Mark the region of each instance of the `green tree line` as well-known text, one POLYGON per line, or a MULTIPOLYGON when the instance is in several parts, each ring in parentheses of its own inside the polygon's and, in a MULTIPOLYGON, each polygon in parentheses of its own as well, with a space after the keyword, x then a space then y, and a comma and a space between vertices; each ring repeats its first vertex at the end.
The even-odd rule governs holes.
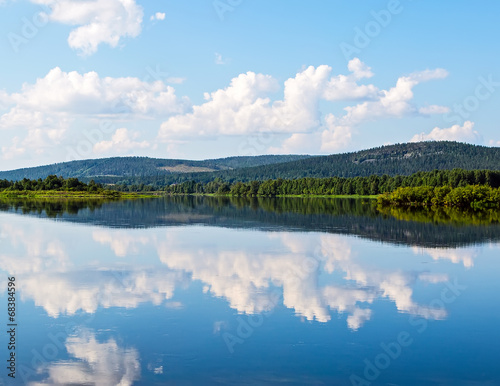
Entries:
POLYGON ((63 177, 59 177, 55 175, 49 175, 43 180, 40 178, 36 180, 32 180, 27 178, 17 181, 0 180, 0 191, 58 191, 92 192, 104 192, 103 184, 95 183, 92 179, 88 184, 78 180, 77 178, 70 178, 64 179, 63 177))
MULTIPOLYGON (((191 181, 166 186, 163 191, 169 194, 207 194, 228 195, 240 197, 249 197, 256 196, 269 197, 293 195, 375 195, 386 194, 378 198, 381 205, 433 205, 463 207, 497 205, 500 200, 499 192, 500 182, 500 171, 486 170, 472 170, 456 169, 452 170, 436 170, 429 172, 419 172, 409 176, 379 176, 344 178, 345 177, 284 179, 230 183, 219 178, 206 183, 191 181)), ((102 193, 110 190, 91 180, 88 184, 74 178, 64 178, 51 175, 44 179, 32 180, 25 178, 19 181, 0 180, 0 191, 58 191, 102 193)), ((136 186, 114 186, 115 190, 142 191, 151 191, 156 190, 154 186, 144 184, 136 186)))
MULTIPOLYGON (((455 169, 453 170, 436 170, 429 172, 418 172, 406 177, 400 175, 392 177, 387 175, 379 176, 343 178, 345 177, 285 179, 275 179, 271 180, 229 183, 218 178, 207 183, 196 182, 193 180, 171 185, 164 188, 165 192, 175 194, 227 194, 235 196, 266 196, 270 197, 284 195, 377 195, 383 193, 392 192, 401 187, 418 187, 422 186, 437 187, 448 186, 452 188, 463 187, 470 185, 482 185, 496 188, 500 186, 500 171, 486 170, 471 170, 455 169)), ((151 186, 144 186, 145 189, 155 189, 151 186)), ((126 185, 120 188, 126 189, 126 185)))

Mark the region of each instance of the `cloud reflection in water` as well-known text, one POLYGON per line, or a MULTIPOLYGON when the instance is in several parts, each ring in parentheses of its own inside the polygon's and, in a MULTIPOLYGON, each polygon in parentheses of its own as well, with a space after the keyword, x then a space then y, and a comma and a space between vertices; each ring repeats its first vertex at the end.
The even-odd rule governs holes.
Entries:
POLYGON ((33 386, 44 385, 67 385, 71 384, 104 386, 113 385, 129 386, 140 378, 140 368, 139 355, 136 349, 120 347, 113 338, 100 343, 93 332, 89 330, 83 330, 76 336, 70 337, 65 341, 66 350, 75 359, 52 363, 38 370, 47 376, 43 381, 29 383, 33 386))
MULTIPOLYGON (((326 322, 330 320, 332 311, 346 314, 348 327, 355 331, 372 317, 371 304, 378 299, 387 298, 393 301, 398 311, 430 319, 446 319, 446 311, 417 303, 413 299, 413 288, 418 281, 431 285, 448 281, 447 274, 393 267, 378 267, 376 259, 367 264, 353 250, 355 243, 351 237, 325 233, 271 232, 204 227, 177 227, 140 230, 117 230, 93 227, 74 227, 75 237, 84 238, 92 250, 93 260, 76 259, 77 252, 72 247, 71 240, 61 236, 53 229, 62 225, 24 218, 29 224, 32 236, 28 237, 21 221, 1 224, 2 241, 10 243, 10 252, 0 254, 1 268, 13 274, 23 274, 22 295, 24 299, 31 299, 53 317, 63 314, 71 315, 79 311, 94 313, 101 307, 115 307, 136 308, 140 303, 176 304, 175 289, 187 287, 192 281, 200 281, 208 293, 226 300, 232 308, 240 313, 254 314, 272 310, 277 305, 272 300, 277 288, 282 289, 283 305, 305 319, 326 322), (111 252, 115 259, 100 259, 111 252), (322 280, 326 275, 330 280, 322 280)), ((425 251, 436 259, 444 257, 455 263, 471 266, 469 252, 458 249, 438 251, 431 249, 425 251)))

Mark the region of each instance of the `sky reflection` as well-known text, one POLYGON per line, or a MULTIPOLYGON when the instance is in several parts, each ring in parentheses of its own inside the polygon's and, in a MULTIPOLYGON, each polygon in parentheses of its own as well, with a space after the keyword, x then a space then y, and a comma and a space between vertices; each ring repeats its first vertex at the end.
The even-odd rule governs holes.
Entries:
MULTIPOLYGON (((405 261, 389 266, 382 264, 384 260, 369 249, 358 249, 358 239, 350 236, 322 233, 274 232, 194 226, 145 229, 114 229, 62 224, 41 219, 26 218, 3 213, 0 231, 3 249, 0 255, 0 266, 2 270, 19 277, 20 292, 23 300, 31 300, 54 318, 60 315, 72 315, 80 311, 93 314, 100 308, 120 307, 131 309, 147 302, 154 305, 181 304, 174 298, 177 290, 188 287, 194 282, 201 282, 204 292, 227 302, 230 307, 239 313, 254 314, 271 311, 282 305, 309 321, 328 322, 334 313, 346 313, 348 328, 356 330, 373 317, 372 305, 375 301, 389 299, 399 312, 430 319, 441 320, 447 317, 446 309, 431 307, 414 299, 414 287, 418 284, 430 286, 446 283, 450 278, 442 266, 409 266, 405 261), (282 293, 282 304, 274 301, 276 289, 282 293), (75 246, 75 238, 80 240, 75 246)), ((414 255, 428 254, 432 259, 447 261, 470 268, 479 252, 475 249, 407 248, 414 255)))
POLYGON ((43 381, 29 382, 29 386, 50 385, 67 385, 71 384, 103 386, 114 385, 129 386, 139 379, 141 371, 138 351, 133 348, 126 348, 119 346, 113 338, 101 343, 92 330, 82 330, 76 336, 68 337, 65 343, 65 348, 72 358, 71 360, 53 362, 38 370, 44 377, 43 381))

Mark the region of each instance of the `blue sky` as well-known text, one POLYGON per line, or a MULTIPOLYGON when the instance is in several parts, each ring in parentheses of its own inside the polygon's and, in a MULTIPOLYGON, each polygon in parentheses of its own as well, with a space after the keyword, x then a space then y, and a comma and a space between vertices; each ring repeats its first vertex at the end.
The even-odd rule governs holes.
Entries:
POLYGON ((331 154, 408 141, 445 139, 500 147, 500 133, 495 108, 500 102, 500 74, 498 42, 500 2, 442 1, 438 2, 401 0, 376 1, 216 0, 165 1, 115 0, 2 0, 0 6, 0 170, 81 159, 134 155, 167 158, 207 159, 227 156, 288 153, 331 154))

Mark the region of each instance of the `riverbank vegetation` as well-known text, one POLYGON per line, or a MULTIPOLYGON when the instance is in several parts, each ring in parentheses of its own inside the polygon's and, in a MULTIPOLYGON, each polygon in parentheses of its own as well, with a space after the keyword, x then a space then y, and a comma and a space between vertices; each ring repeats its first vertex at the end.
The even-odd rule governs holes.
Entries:
POLYGON ((475 210, 471 208, 442 207, 434 206, 377 206, 377 210, 381 215, 391 217, 401 221, 427 223, 452 225, 457 226, 470 225, 474 226, 481 225, 485 226, 487 225, 500 224, 500 210, 492 208, 484 208, 480 210, 475 210))
POLYGON ((192 194, 243 197, 283 197, 287 196, 366 197, 377 198, 378 206, 443 206, 461 208, 500 208, 500 171, 478 170, 470 171, 459 169, 452 170, 437 170, 430 172, 419 172, 409 176, 379 176, 343 178, 343 177, 260 180, 230 183, 219 178, 207 183, 191 181, 169 185, 158 191, 150 186, 104 186, 91 180, 88 184, 73 178, 66 179, 52 175, 44 179, 32 180, 25 178, 19 181, 0 180, 0 195, 20 197, 103 197, 107 198, 138 197, 140 193, 149 193, 178 195, 192 194))
POLYGON ((500 240, 500 211, 496 209, 486 209, 478 210, 449 207, 419 207, 415 206, 393 207, 376 207, 374 200, 362 199, 315 198, 308 197, 296 198, 285 198, 183 195, 171 195, 158 200, 154 199, 123 200, 91 198, 66 199, 54 198, 22 198, 0 197, 0 211, 12 211, 44 217, 57 218, 84 223, 108 224, 113 227, 122 227, 139 222, 142 226, 149 227, 190 224, 204 224, 213 226, 254 227, 270 227, 277 229, 285 226, 312 231, 331 231, 354 234, 379 240, 431 246, 442 245, 464 245, 480 241, 500 240))
POLYGON ((56 191, 79 192, 96 192, 104 190, 103 185, 96 183, 92 180, 87 184, 75 178, 70 178, 64 179, 63 177, 59 177, 55 175, 50 175, 44 179, 31 180, 27 178, 16 181, 0 180, 0 191, 56 191))
MULTIPOLYGON (((401 187, 419 187, 423 186, 436 187, 448 186, 452 188, 463 187, 470 185, 482 185, 494 188, 500 187, 500 171, 478 170, 471 171, 460 169, 453 170, 437 170, 430 172, 420 172, 407 176, 397 176, 391 177, 387 175, 379 176, 342 178, 344 177, 285 179, 277 179, 271 180, 229 183, 220 179, 216 179, 207 183, 189 181, 178 184, 173 184, 165 187, 164 192, 172 194, 221 194, 237 196, 264 196, 268 197, 279 196, 308 195, 347 195, 372 196, 392 192, 401 187)), ((126 190, 128 187, 117 187, 121 190, 126 190)))
POLYGON ((124 193, 104 188, 101 184, 91 181, 87 184, 75 178, 71 178, 65 179, 54 175, 50 175, 44 179, 32 180, 25 178, 19 181, 0 180, 0 196, 7 197, 42 198, 48 197, 71 198, 84 198, 88 197, 103 198, 118 198, 126 196, 137 196, 133 193, 124 193))
POLYGON ((383 206, 399 207, 404 206, 440 206, 460 208, 500 208, 500 189, 482 185, 467 185, 469 186, 452 188, 448 186, 438 187, 423 186, 417 187, 401 187, 392 192, 380 195, 377 199, 378 205, 383 206))

